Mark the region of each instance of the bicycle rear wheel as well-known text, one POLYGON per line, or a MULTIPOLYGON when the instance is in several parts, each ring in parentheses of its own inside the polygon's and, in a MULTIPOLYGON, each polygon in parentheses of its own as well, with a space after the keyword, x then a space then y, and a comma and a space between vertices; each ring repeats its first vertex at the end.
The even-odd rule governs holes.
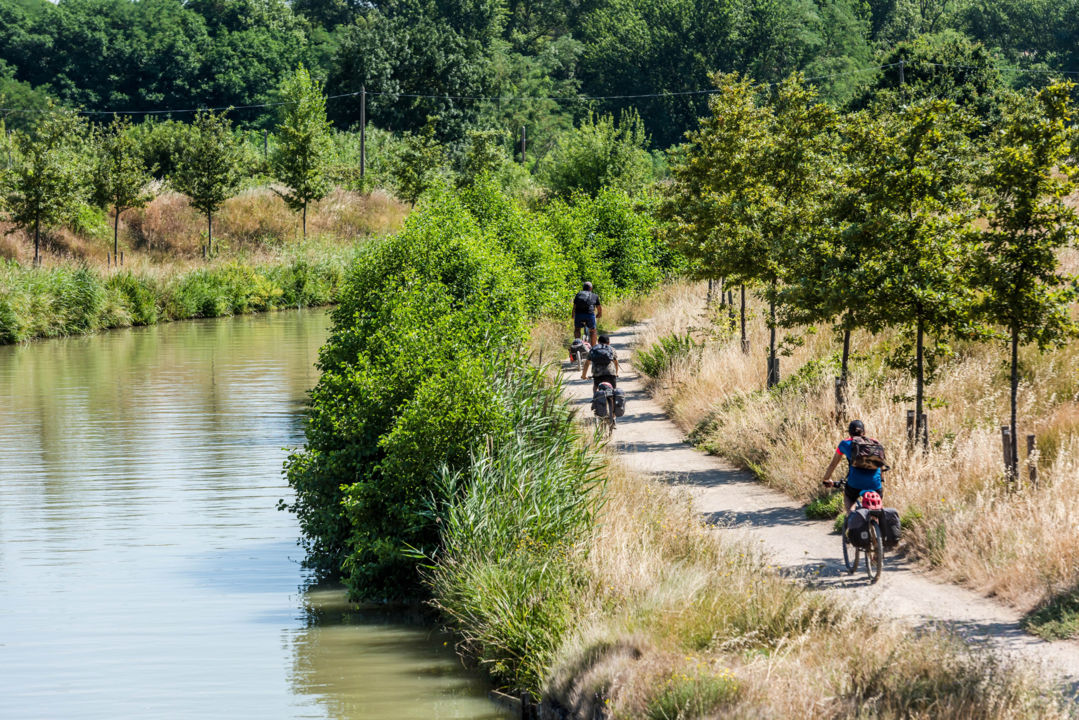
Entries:
POLYGON ((858 548, 852 545, 847 538, 845 523, 842 532, 843 557, 845 566, 848 574, 853 574, 857 569, 859 561, 859 552, 858 548))
POLYGON ((615 410, 615 404, 613 395, 607 398, 608 408, 608 415, 611 432, 617 425, 615 410))
POLYGON ((882 574, 884 549, 882 536, 879 524, 874 517, 869 524, 870 545, 866 550, 866 571, 871 583, 876 583, 882 574))

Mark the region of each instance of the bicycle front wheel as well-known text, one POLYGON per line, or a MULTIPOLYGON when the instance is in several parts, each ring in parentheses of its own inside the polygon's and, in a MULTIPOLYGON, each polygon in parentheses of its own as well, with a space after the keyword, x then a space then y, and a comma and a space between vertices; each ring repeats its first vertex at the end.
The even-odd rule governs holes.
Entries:
POLYGON ((876 583, 882 574, 884 550, 882 536, 879 524, 874 518, 869 524, 870 544, 866 551, 866 571, 871 583, 876 583))

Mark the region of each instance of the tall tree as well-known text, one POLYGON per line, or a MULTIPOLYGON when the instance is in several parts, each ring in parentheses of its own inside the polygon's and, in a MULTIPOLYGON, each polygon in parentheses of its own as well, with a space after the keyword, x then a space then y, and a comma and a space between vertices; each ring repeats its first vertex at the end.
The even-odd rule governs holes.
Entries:
POLYGON ((1021 344, 1035 343, 1042 347, 1060 342, 1077 331, 1069 307, 1077 294, 1074 278, 1065 278, 1060 269, 1058 250, 1074 242, 1079 226, 1075 211, 1064 200, 1077 187, 1074 181, 1079 169, 1074 158, 1077 136, 1074 124, 1074 107, 1069 99, 1076 86, 1072 83, 1055 83, 1034 95, 1014 96, 1006 107, 1001 125, 990 135, 988 171, 982 182, 986 193, 984 213, 989 225, 979 233, 981 244, 975 265, 982 293, 980 309, 988 320, 1005 328, 1010 349, 1010 419, 1011 439, 1009 476, 1018 477, 1017 426, 1018 351, 1021 344))
POLYGON ((115 117, 107 128, 98 128, 94 133, 94 162, 91 171, 91 187, 93 201, 104 207, 112 206, 114 214, 114 239, 113 256, 118 257, 118 229, 121 215, 125 210, 144 206, 152 197, 149 186, 153 178, 151 171, 145 164, 137 142, 131 132, 131 127, 127 117, 115 117))
POLYGON ((182 148, 175 174, 169 179, 178 191, 188 196, 192 205, 206 216, 208 233, 207 254, 213 250, 212 214, 230 197, 240 182, 242 171, 242 151, 239 141, 232 131, 231 124, 224 112, 199 111, 190 129, 187 142, 182 148))
POLYGON ((969 332, 973 327, 974 291, 971 284, 973 253, 971 222, 975 212, 969 186, 973 170, 973 150, 969 135, 975 123, 971 117, 948 100, 921 100, 892 113, 860 113, 847 124, 848 150, 853 167, 848 180, 854 195, 842 220, 852 248, 856 248, 857 267, 846 279, 866 307, 873 309, 861 318, 873 332, 892 325, 914 332, 914 359, 909 366, 916 382, 916 435, 924 446, 928 444, 923 418, 926 375, 926 335, 946 336, 948 332, 969 332))
POLYGON ((50 106, 50 111, 44 115, 32 134, 19 131, 12 135, 14 166, 5 174, 4 201, 10 221, 16 227, 32 233, 34 241, 34 265, 40 264, 40 237, 42 228, 70 219, 86 195, 86 173, 81 161, 85 136, 85 124, 76 112, 50 106))
POLYGON ((301 66, 282 83, 281 94, 282 104, 276 134, 276 145, 272 160, 272 169, 275 177, 288 188, 287 192, 279 193, 291 209, 301 211, 303 235, 306 239, 306 224, 308 205, 324 198, 331 186, 326 173, 327 165, 332 148, 329 123, 326 117, 326 103, 321 83, 312 79, 307 69, 301 66))
MULTIPOLYGON (((719 74, 713 77, 718 91, 709 98, 710 114, 701 119, 699 129, 687 133, 687 143, 681 147, 671 168, 672 182, 665 190, 660 212, 669 222, 669 236, 676 248, 692 262, 698 275, 711 279, 725 278, 734 284, 752 282, 757 276, 759 258, 756 252, 756 229, 752 203, 763 191, 759 172, 760 150, 767 140, 768 112, 757 103, 757 91, 752 81, 734 74, 719 74)), ((742 347, 747 348, 743 325, 742 347)))

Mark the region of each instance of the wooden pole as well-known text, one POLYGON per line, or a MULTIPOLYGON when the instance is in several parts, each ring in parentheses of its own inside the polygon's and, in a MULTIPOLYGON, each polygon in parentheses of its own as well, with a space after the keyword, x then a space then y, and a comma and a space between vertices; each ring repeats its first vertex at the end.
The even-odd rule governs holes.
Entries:
POLYGON ((744 354, 749 354, 749 342, 746 335, 746 292, 744 284, 741 287, 740 311, 741 333, 741 349, 744 354))
POLYGON ((361 86, 360 103, 360 167, 361 189, 365 178, 366 156, 366 91, 365 86, 361 86))
POLYGON ((1037 487, 1037 460, 1036 439, 1034 434, 1027 434, 1027 444, 1028 456, 1027 460, 1029 480, 1031 486, 1037 487))
POLYGON ((263 146, 264 156, 264 160, 268 160, 268 129, 264 129, 264 139, 263 146))
POLYGON ((1003 459, 1006 471, 1006 475, 1010 481, 1014 482, 1016 479, 1013 473, 1014 464, 1012 454, 1012 435, 1010 426, 1006 425, 1001 425, 1001 432, 1003 451, 1003 459))
POLYGON ((907 410, 906 415, 906 426, 908 447, 913 449, 915 434, 915 425, 914 420, 915 414, 915 410, 907 410))
POLYGON ((526 127, 522 124, 521 131, 521 161, 523 165, 527 165, 527 146, 526 127))

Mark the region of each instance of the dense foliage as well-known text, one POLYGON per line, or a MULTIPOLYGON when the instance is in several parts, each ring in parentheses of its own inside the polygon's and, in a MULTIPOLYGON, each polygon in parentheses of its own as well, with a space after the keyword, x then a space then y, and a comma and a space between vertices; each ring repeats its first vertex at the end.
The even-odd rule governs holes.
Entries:
POLYGON ((292 509, 299 515, 310 565, 326 576, 342 573, 354 596, 376 598, 410 595, 417 591, 416 556, 437 552, 445 509, 456 498, 439 493, 446 479, 468 471, 482 448, 497 449, 521 439, 520 402, 509 400, 508 376, 520 374, 517 359, 530 320, 545 313, 564 317, 581 277, 571 259, 577 248, 562 242, 567 236, 550 230, 556 219, 604 234, 605 252, 590 254, 600 290, 608 296, 651 288, 661 279, 647 217, 633 209, 627 197, 616 193, 570 206, 560 203, 547 214, 529 212, 482 179, 458 195, 439 188, 426 194, 400 234, 369 246, 350 267, 334 313, 334 329, 318 361, 324 374, 313 392, 306 448, 290 457, 287 474, 298 495, 292 509))
POLYGON ((559 135, 591 112, 614 115, 634 107, 656 147, 669 147, 706 112, 710 73, 736 71, 762 82, 777 82, 796 69, 817 80, 823 98, 833 103, 864 102, 868 91, 897 88, 899 75, 894 66, 877 73, 872 67, 905 60, 910 93, 939 89, 955 100, 964 95, 985 110, 991 102, 986 90, 999 85, 1023 86, 1039 82, 1045 70, 1079 70, 1079 18, 1073 0, 871 0, 706 0, 539 0, 484 0, 351 2, 344 0, 139 0, 0 0, 0 105, 18 111, 8 117, 10 127, 27 127, 47 97, 95 111, 188 111, 203 107, 237 107, 232 119, 242 126, 272 127, 279 82, 302 63, 337 97, 327 108, 331 119, 343 130, 359 121, 360 89, 366 87, 368 119, 381 128, 415 132, 436 116, 438 139, 459 144, 470 130, 498 128, 510 136, 526 125, 537 159, 554 147, 559 135))

